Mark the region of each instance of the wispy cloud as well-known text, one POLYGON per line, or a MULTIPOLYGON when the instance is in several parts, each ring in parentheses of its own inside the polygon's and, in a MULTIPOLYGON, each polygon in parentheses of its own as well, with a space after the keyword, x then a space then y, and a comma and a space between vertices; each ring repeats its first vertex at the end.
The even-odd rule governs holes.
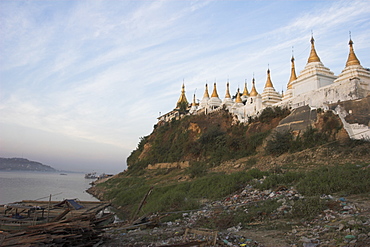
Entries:
POLYGON ((10 125, 22 125, 28 128, 47 132, 108 147, 126 150, 126 156, 135 147, 140 136, 149 134, 159 114, 173 109, 179 95, 184 78, 189 101, 196 89, 198 99, 203 96, 205 82, 211 86, 216 79, 220 98, 224 95, 226 80, 230 80, 232 90, 242 87, 246 78, 249 86, 254 73, 259 91, 263 91, 268 63, 272 73, 272 79, 277 90, 285 88, 289 76, 291 50, 293 45, 297 71, 304 67, 309 51, 309 36, 312 29, 317 40, 317 49, 325 65, 338 74, 342 68, 347 55, 348 30, 355 34, 355 49, 364 65, 369 67, 370 61, 366 55, 369 48, 370 10, 368 1, 327 1, 321 2, 303 1, 257 2, 241 1, 163 1, 0 1, 0 45, 0 106, 1 122, 10 125), (290 9, 292 14, 287 16, 284 9, 290 9))

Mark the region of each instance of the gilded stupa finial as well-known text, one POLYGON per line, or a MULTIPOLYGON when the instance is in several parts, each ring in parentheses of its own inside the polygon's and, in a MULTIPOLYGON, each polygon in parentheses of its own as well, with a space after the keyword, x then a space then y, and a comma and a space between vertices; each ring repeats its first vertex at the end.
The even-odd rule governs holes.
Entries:
POLYGON ((179 107, 179 104, 184 102, 184 103, 188 104, 188 102, 186 98, 185 91, 185 86, 183 81, 183 83, 181 93, 181 94, 177 103, 177 107, 179 107))
POLYGON ((360 62, 356 56, 353 48, 353 42, 351 38, 351 32, 350 34, 350 38, 349 43, 350 49, 348 58, 346 64, 346 68, 347 66, 356 65, 361 65, 360 62))
POLYGON ((237 93, 237 94, 235 102, 238 103, 242 103, 242 99, 241 99, 239 87, 237 93))
POLYGON ((315 41, 313 37, 313 34, 311 37, 311 50, 310 55, 308 59, 308 63, 315 62, 320 62, 320 59, 317 54, 315 49, 314 42, 315 41))
POLYGON ((252 83, 252 90, 251 88, 250 96, 257 96, 258 94, 258 93, 255 87, 255 78, 253 78, 252 83))
POLYGON ((243 93, 242 97, 243 96, 249 96, 250 95, 247 88, 247 82, 246 81, 248 80, 245 79, 245 83, 243 93))
POLYGON ((208 84, 206 82, 204 96, 202 97, 206 98, 209 98, 208 88, 208 84))
POLYGON ((265 88, 272 87, 273 89, 273 86, 270 75, 270 71, 268 67, 267 74, 267 78, 265 86, 265 88))
POLYGON ((215 81, 214 86, 213 92, 211 96, 211 97, 215 97, 218 98, 219 97, 217 92, 216 83, 215 81))
POLYGON ((231 96, 229 90, 229 82, 227 82, 227 86, 225 98, 231 98, 231 96))
POLYGON ((292 54, 291 63, 291 73, 289 81, 287 87, 288 89, 292 89, 292 87, 291 83, 297 79, 296 73, 295 70, 295 66, 294 62, 295 60, 293 55, 292 54))

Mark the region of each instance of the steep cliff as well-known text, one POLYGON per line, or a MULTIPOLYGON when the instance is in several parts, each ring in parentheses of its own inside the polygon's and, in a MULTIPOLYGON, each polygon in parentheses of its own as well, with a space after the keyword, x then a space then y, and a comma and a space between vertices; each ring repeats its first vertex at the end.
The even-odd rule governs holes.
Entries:
MULTIPOLYGON (((332 111, 302 107, 291 112, 287 109, 275 108, 266 108, 256 119, 250 119, 249 124, 239 124, 227 111, 221 110, 208 115, 192 115, 157 126, 150 135, 143 137, 137 147, 128 158, 128 169, 105 182, 90 188, 89 192, 103 200, 109 200, 123 214, 123 218, 130 219, 147 191, 152 191, 139 215, 157 212, 169 212, 198 209, 204 206, 208 207, 215 200, 226 200, 232 194, 251 187, 272 191, 294 187, 306 195, 318 197, 330 193, 347 193, 354 194, 369 191, 370 187, 369 152, 370 142, 363 140, 351 140, 343 125, 341 118, 332 111)), ((309 205, 315 210, 309 212, 320 212, 322 203, 309 205)), ((229 214, 235 215, 235 222, 239 220, 238 210, 229 214)), ((252 222, 259 216, 256 212, 247 222, 252 222)), ((277 210, 279 204, 274 204, 272 211, 277 210)), ((293 210, 301 211, 299 207, 293 210)), ((219 215, 213 217, 218 220, 219 215)))
POLYGON ((186 116, 179 120, 174 120, 156 127, 150 135, 142 138, 136 150, 133 151, 126 161, 130 170, 144 169, 150 165, 152 166, 158 163, 186 162, 203 162, 208 164, 213 167, 218 165, 225 161, 237 159, 257 153, 256 148, 262 144, 264 140, 279 123, 279 121, 289 114, 289 110, 277 108, 267 108, 260 116, 247 125, 241 124, 236 121, 228 111, 222 110, 206 115, 200 115, 186 116))

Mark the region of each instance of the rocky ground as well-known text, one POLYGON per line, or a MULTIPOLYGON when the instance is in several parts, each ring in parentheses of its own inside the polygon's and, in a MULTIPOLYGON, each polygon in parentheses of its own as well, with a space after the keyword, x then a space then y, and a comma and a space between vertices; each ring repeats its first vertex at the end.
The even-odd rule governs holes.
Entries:
POLYGON ((306 220, 289 217, 292 206, 297 199, 304 199, 294 188, 280 188, 274 191, 269 190, 259 191, 248 185, 245 189, 221 201, 207 202, 201 211, 182 212, 182 218, 174 221, 164 222, 153 228, 143 228, 135 227, 129 231, 122 224, 106 229, 104 236, 105 242, 100 246, 302 246, 306 247, 323 246, 370 246, 370 199, 369 194, 344 197, 337 197, 329 195, 321 196, 330 206, 312 219, 306 220), (204 223, 205 219, 217 218, 222 213, 243 209, 247 213, 246 205, 267 200, 275 200, 282 204, 275 211, 268 215, 261 215, 248 224, 237 224, 225 229, 221 226, 214 230, 217 234, 216 244, 212 244, 212 237, 208 243, 204 245, 193 241, 201 241, 207 238, 208 234, 188 235, 184 239, 185 229, 195 229, 203 231, 200 222, 204 223), (192 245, 184 245, 184 244, 192 241, 192 245))
MULTIPOLYGON (((205 227, 218 233, 215 246, 303 246, 305 247, 324 246, 370 246, 370 194, 350 195, 322 195, 322 199, 329 205, 325 210, 315 213, 309 220, 296 217, 292 217, 292 207, 295 202, 305 198, 293 188, 279 188, 274 191, 270 190, 260 191, 249 185, 242 190, 220 201, 205 201, 201 211, 183 212, 181 219, 169 221, 162 219, 160 224, 153 228, 143 228, 135 227, 129 231, 123 224, 106 229, 104 236, 104 241, 100 246, 201 246, 196 241, 205 240, 207 235, 197 235, 192 239, 184 238, 186 229, 204 230, 205 227), (247 223, 241 219, 242 224, 236 223, 232 225, 222 220, 217 220, 223 213, 234 212, 241 209, 248 213, 248 205, 262 202, 269 200, 275 200, 282 204, 274 211, 266 215, 262 214, 247 223), (213 224, 204 224, 213 220, 213 224), (185 242, 193 244, 184 245, 185 242)), ((224 163, 211 171, 230 173, 257 167, 260 170, 280 172, 315 169, 319 165, 343 164, 348 163, 366 163, 369 159, 368 145, 362 145, 353 148, 349 151, 344 148, 331 149, 326 146, 305 150, 291 154, 286 154, 276 157, 258 155, 224 163)), ((96 187, 91 187, 91 193, 98 197, 103 198, 104 191, 96 190, 96 187)), ((176 175, 173 180, 181 180, 176 175)), ((204 246, 214 246, 210 243, 204 246)))

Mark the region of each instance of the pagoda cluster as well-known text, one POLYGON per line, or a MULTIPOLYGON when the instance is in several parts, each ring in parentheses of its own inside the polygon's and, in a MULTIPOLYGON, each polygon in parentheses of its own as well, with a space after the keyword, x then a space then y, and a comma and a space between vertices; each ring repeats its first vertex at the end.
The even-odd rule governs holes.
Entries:
POLYGON ((268 68, 266 81, 262 94, 258 93, 255 86, 255 80, 253 77, 251 91, 249 92, 245 83, 243 92, 237 91, 236 95, 232 97, 229 90, 229 83, 227 82, 225 96, 222 101, 217 93, 216 82, 210 97, 208 87, 206 83, 203 97, 198 104, 195 100, 195 94, 192 103, 189 104, 185 95, 185 86, 183 83, 181 94, 175 109, 163 115, 158 118, 159 122, 163 121, 168 122, 174 118, 178 118, 185 114, 208 114, 214 111, 225 109, 232 113, 241 122, 248 122, 249 117, 258 116, 264 108, 276 106, 285 107, 292 109, 307 105, 313 108, 317 108, 328 109, 329 104, 342 101, 360 99, 370 95, 370 70, 363 67, 354 52, 352 39, 349 42, 349 53, 344 70, 337 76, 328 68, 323 65, 316 51, 313 38, 312 36, 310 54, 305 67, 297 77, 295 69, 294 56, 291 60, 291 71, 289 80, 284 95, 276 91, 271 80, 270 70, 268 68))

